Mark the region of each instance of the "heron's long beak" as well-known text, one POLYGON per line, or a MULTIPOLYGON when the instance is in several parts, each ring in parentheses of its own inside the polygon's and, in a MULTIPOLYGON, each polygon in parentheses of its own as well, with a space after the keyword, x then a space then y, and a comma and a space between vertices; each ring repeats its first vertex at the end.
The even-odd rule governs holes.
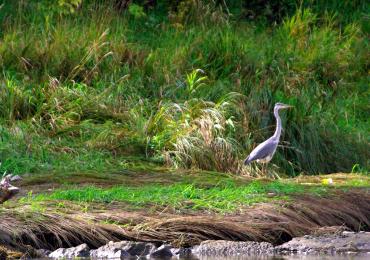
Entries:
POLYGON ((295 107, 290 105, 286 105, 282 108, 293 108, 295 107))

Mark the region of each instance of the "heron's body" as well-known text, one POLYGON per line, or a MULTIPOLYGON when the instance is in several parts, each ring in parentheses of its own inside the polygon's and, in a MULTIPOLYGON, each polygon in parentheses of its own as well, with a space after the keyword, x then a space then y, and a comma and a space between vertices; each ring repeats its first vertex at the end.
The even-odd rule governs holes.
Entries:
POLYGON ((266 164, 267 163, 272 159, 278 145, 281 133, 282 127, 281 120, 279 115, 279 111, 280 109, 289 108, 290 106, 280 103, 276 103, 274 109, 274 113, 276 120, 276 129, 274 135, 262 143, 257 146, 249 155, 244 161, 245 165, 249 164, 253 161, 257 161, 257 162, 266 164))

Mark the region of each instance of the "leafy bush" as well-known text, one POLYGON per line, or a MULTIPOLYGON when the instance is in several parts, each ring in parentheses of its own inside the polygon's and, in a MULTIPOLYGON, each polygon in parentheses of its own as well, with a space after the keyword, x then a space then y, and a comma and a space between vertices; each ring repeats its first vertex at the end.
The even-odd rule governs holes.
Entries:
POLYGON ((128 10, 131 15, 136 19, 142 18, 146 17, 146 15, 144 11, 143 7, 136 4, 130 4, 128 10))

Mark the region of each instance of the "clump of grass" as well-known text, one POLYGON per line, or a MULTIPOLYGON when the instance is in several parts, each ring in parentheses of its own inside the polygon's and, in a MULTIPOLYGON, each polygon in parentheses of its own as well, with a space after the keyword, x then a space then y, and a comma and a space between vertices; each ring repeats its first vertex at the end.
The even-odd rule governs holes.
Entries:
POLYGON ((35 94, 32 88, 26 85, 22 82, 17 81, 8 75, 4 75, 5 79, 0 82, 1 85, 0 90, 0 118, 8 122, 12 121, 30 118, 35 112, 37 108, 37 99, 35 94))
POLYGON ((170 12, 169 18, 171 22, 175 27, 179 28, 183 28, 184 25, 195 24, 206 27, 209 23, 221 25, 227 24, 229 16, 225 11, 228 11, 226 6, 218 5, 213 1, 187 0, 178 3, 176 7, 177 11, 175 12, 170 12))
MULTIPOLYGON (((215 169, 218 171, 240 173, 243 169, 240 164, 239 159, 239 147, 235 139, 233 139, 229 133, 234 130, 233 113, 236 101, 239 96, 237 93, 229 93, 217 102, 207 101, 196 98, 192 98, 182 103, 162 104, 158 111, 151 119, 148 124, 149 146, 154 150, 162 154, 167 163, 176 167, 195 168, 207 170, 215 169)), ((204 77, 194 81, 191 76, 188 76, 189 85, 188 88, 188 95, 192 96, 199 86, 193 86, 196 82, 200 83, 204 77)))

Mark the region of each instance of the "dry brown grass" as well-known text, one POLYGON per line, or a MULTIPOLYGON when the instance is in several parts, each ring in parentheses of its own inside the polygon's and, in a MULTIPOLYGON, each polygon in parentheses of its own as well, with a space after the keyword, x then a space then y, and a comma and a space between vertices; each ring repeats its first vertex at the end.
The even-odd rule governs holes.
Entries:
POLYGON ((267 241, 276 244, 286 241, 294 237, 312 233, 321 227, 334 226, 344 226, 352 230, 370 230, 370 199, 369 190, 359 190, 361 191, 340 192, 323 197, 311 196, 300 197, 288 202, 282 202, 275 204, 267 203, 248 208, 240 215, 197 215, 177 216, 173 214, 165 213, 152 214, 139 212, 126 212, 118 210, 71 214, 43 213, 24 209, 4 209, 0 211, 0 244, 20 249, 26 245, 30 245, 36 248, 44 248, 53 249, 63 246, 72 246, 87 242, 92 247, 98 247, 110 241, 127 240, 154 241, 152 242, 168 241, 175 245, 194 245, 204 240, 215 239, 242 241, 250 240, 255 241, 267 241))
POLYGON ((140 232, 141 235, 147 236, 161 240, 173 241, 177 244, 196 244, 203 240, 212 239, 219 239, 243 241, 245 240, 260 241, 267 241, 276 244, 286 241, 293 237, 299 236, 310 233, 320 227, 327 226, 345 226, 352 230, 369 229, 370 225, 370 197, 368 191, 364 192, 353 192, 339 193, 334 197, 327 198, 310 196, 306 196, 287 203, 283 203, 278 205, 269 204, 262 204, 250 209, 241 215, 236 216, 218 217, 190 216, 192 217, 177 217, 164 220, 147 223, 147 228, 140 232))
POLYGON ((0 247, 0 259, 18 259, 22 257, 23 253, 19 252, 16 252, 8 249, 8 248, 1 246, 0 247))
POLYGON ((1 212, 0 235, 0 244, 6 245, 12 248, 25 249, 27 244, 37 248, 53 249, 64 246, 72 246, 87 242, 93 247, 97 247, 111 240, 118 240, 133 239, 132 237, 126 236, 124 230, 115 231, 112 226, 108 225, 96 224, 86 219, 80 219, 75 217, 71 217, 54 213, 42 213, 34 211, 26 212, 25 210, 23 213, 13 210, 6 210, 1 212))

